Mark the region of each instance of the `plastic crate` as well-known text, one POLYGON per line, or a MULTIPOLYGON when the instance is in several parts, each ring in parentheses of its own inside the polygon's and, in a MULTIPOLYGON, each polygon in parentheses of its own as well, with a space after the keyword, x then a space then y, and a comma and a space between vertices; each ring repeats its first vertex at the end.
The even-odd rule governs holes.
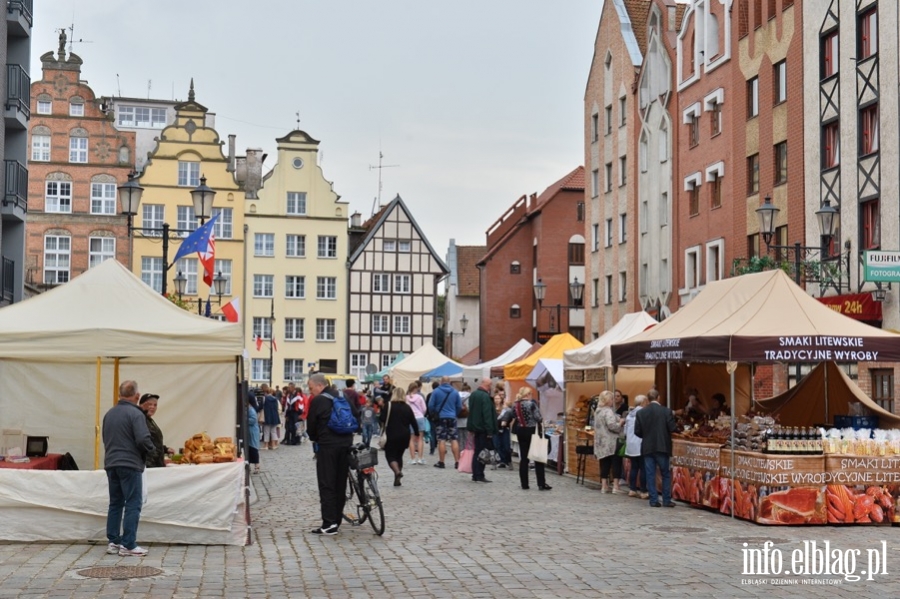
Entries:
POLYGON ((834 415, 834 427, 839 429, 846 428, 852 428, 856 430, 863 429, 874 429, 878 428, 879 420, 877 416, 842 416, 834 415))
POLYGON ((349 461, 350 467, 357 470, 376 466, 378 463, 378 451, 374 448, 369 448, 367 449, 350 451, 349 461))

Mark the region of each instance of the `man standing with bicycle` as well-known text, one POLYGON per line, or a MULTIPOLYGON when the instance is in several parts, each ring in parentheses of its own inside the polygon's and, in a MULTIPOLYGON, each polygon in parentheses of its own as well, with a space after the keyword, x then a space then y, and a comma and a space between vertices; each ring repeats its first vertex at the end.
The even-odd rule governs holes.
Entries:
MULTIPOLYGON (((330 387, 325 376, 317 373, 310 376, 308 386, 313 397, 309 405, 307 424, 307 432, 310 439, 318 445, 316 469, 322 520, 322 525, 312 530, 312 534, 336 535, 341 522, 346 496, 349 449, 353 442, 353 433, 345 434, 336 433, 328 425, 337 391, 330 387)), ((348 403, 353 416, 359 421, 358 403, 348 403)))

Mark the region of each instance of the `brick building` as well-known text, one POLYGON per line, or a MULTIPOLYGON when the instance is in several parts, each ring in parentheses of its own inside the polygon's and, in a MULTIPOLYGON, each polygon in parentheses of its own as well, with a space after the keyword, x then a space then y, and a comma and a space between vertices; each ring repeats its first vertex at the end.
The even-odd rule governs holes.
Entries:
POLYGON ((134 134, 116 130, 107 105, 97 100, 93 91, 81 78, 82 59, 74 53, 65 54, 66 34, 61 34, 57 55, 50 51, 41 56, 43 74, 41 79, 31 84, 31 104, 29 198, 26 247, 27 263, 26 282, 44 288, 64 283, 89 268, 113 257, 130 267, 126 218, 120 214, 116 187, 124 183, 133 166, 135 141, 134 134))
POLYGON ((583 285, 585 278, 584 215, 585 189, 584 168, 579 166, 541 193, 519 198, 486 232, 486 253, 477 265, 480 270, 480 354, 483 359, 492 359, 507 350, 520 339, 544 341, 557 332, 567 331, 580 340, 584 338, 584 308, 568 308, 574 305, 569 286, 576 280, 583 285), (539 280, 545 285, 546 293, 540 310, 534 292, 534 286, 539 280))

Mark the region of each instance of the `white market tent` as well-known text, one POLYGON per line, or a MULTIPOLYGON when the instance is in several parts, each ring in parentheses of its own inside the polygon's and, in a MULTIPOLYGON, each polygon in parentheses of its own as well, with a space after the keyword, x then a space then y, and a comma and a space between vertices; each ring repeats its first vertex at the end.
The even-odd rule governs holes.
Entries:
POLYGON ((563 359, 544 358, 538 360, 531 372, 526 376, 526 383, 539 391, 541 413, 545 420, 556 419, 557 415, 564 412, 565 404, 564 389, 565 385, 563 363, 563 359))
MULTIPOLYGON (((89 469, 103 466, 98 427, 106 411, 116 403, 118 382, 130 379, 138 381, 140 391, 161 395, 156 419, 169 446, 179 447, 196 432, 206 431, 210 436, 235 436, 238 413, 236 407, 239 359, 243 349, 241 325, 224 323, 191 314, 162 297, 115 260, 108 260, 60 287, 0 310, 0 429, 22 430, 25 435, 48 436, 50 453, 71 453, 82 470, 75 472, 48 472, 36 476, 34 471, 0 470, 0 540, 71 540, 104 537, 106 504, 84 506, 85 498, 96 496, 96 485, 105 490, 105 473, 89 469), (18 528, 16 523, 35 519, 52 519, 54 526, 18 528), (21 518, 22 510, 31 510, 29 518, 21 518), (27 489, 35 495, 22 496, 27 489)), ((165 493, 146 505, 141 524, 142 540, 164 542, 232 542, 230 530, 222 527, 222 509, 230 515, 239 497, 242 467, 236 462, 227 477, 236 493, 217 493, 226 506, 216 513, 214 522, 186 508, 196 502, 179 500, 181 512, 190 526, 179 526, 170 510, 159 513, 160 522, 154 524, 154 510, 165 508, 165 493)), ((148 473, 151 497, 156 485, 166 486, 169 468, 148 473)), ((179 477, 203 476, 204 467, 184 468, 179 477)))
POLYGON ((391 369, 390 374, 393 384, 406 389, 409 384, 417 379, 422 375, 444 365, 449 364, 457 366, 462 369, 463 365, 452 360, 440 352, 429 341, 398 363, 391 369))
POLYGON ((600 337, 580 348, 564 352, 563 357, 564 370, 571 370, 605 368, 612 366, 610 347, 612 344, 620 342, 642 332, 659 323, 645 311, 626 314, 616 324, 600 337))
POLYGON ((524 339, 520 340, 498 357, 486 362, 471 366, 465 366, 461 375, 464 381, 477 384, 482 379, 491 376, 491 367, 503 366, 519 359, 530 349, 532 344, 524 339))

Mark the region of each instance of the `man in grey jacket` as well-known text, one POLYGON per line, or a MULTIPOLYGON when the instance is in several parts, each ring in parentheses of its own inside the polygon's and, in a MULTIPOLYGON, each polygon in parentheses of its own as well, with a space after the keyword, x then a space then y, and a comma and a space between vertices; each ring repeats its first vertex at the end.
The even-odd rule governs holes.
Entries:
POLYGON ((136 381, 127 380, 119 385, 119 402, 103 417, 102 434, 105 450, 104 464, 108 479, 110 500, 107 520, 108 554, 117 554, 121 556, 143 556, 147 554, 147 550, 137 545, 136 538, 143 498, 142 479, 146 455, 154 449, 144 412, 137 406, 140 395, 136 381))

